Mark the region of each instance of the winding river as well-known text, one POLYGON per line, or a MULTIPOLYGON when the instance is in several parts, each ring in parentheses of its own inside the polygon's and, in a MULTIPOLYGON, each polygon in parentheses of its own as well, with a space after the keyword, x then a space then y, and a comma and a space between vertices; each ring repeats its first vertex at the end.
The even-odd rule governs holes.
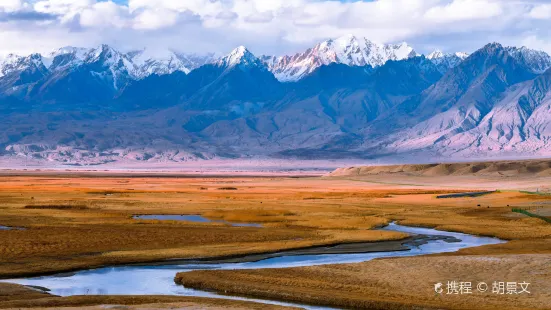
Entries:
POLYGON ((323 309, 319 307, 314 307, 274 301, 250 299, 245 298, 217 295, 213 293, 193 290, 175 284, 173 280, 177 272, 205 269, 241 269, 282 268, 332 264, 357 263, 385 257, 403 257, 456 251, 460 249, 485 245, 503 243, 501 239, 482 237, 459 233, 434 230, 435 229, 408 227, 392 223, 383 229, 404 232, 414 235, 425 235, 433 238, 420 244, 406 244, 406 250, 398 251, 346 254, 339 254, 287 255, 283 252, 278 255, 256 261, 244 258, 242 262, 194 263, 190 262, 149 265, 139 265, 108 267, 52 276, 8 280, 2 281, 48 288, 52 294, 63 296, 82 295, 176 295, 209 297, 255 301, 270 304, 297 306, 309 309, 323 309))

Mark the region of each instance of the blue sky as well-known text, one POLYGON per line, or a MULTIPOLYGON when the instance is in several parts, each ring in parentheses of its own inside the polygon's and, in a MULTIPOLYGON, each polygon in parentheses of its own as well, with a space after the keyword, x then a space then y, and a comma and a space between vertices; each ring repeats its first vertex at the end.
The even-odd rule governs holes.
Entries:
POLYGON ((493 40, 506 45, 526 46, 551 52, 551 3, 541 0, 375 0, 371 1, 295 0, 120 0, 113 1, 95 0, 0 0, 0 53, 16 53, 43 52, 67 45, 91 47, 105 42, 123 50, 150 47, 161 49, 169 48, 187 52, 227 52, 239 45, 245 45, 256 54, 286 54, 299 51, 325 39, 351 34, 382 43, 409 42, 418 52, 427 53, 437 48, 448 52, 463 51, 470 52, 493 40))

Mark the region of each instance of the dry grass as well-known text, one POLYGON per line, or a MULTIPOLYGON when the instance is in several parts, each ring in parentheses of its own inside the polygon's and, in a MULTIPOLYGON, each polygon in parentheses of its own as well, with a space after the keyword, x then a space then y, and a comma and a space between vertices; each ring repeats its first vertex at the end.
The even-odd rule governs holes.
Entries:
POLYGON ((224 271, 194 271, 177 274, 176 281, 187 287, 221 291, 233 294, 260 298, 281 299, 296 302, 359 309, 469 309, 548 309, 551 304, 551 269, 551 257, 547 255, 505 255, 484 257, 476 256, 422 257, 377 260, 358 264, 321 266, 298 268, 224 271), (492 281, 517 282, 528 282, 531 294, 499 295, 491 293, 492 281), (442 283, 446 285, 448 281, 473 282, 473 294, 456 295, 436 294, 434 290, 434 283, 442 283), (479 281, 490 283, 490 292, 486 293, 476 293, 476 285, 479 281))
MULTIPOLYGON (((437 195, 470 191, 495 185, 480 186, 479 181, 467 182, 463 179, 440 184, 411 184, 420 180, 400 177, 390 184, 391 179, 361 180, 322 178, 197 178, 52 176, 48 177, 24 176, 1 176, 0 181, 0 225, 27 228, 23 230, 0 231, 0 277, 5 278, 109 265, 177 258, 216 257, 267 252, 319 245, 352 242, 404 239, 404 234, 371 229, 396 220, 403 224, 424 226, 503 238, 511 241, 505 244, 462 250, 461 255, 551 254, 551 226, 543 221, 510 212, 512 207, 534 206, 547 201, 547 197, 513 191, 499 192, 479 197, 436 199, 437 195), (218 223, 133 220, 133 214, 199 214, 208 218, 243 223, 261 223, 263 228, 235 227, 218 223), (224 190, 232 186, 239 190, 224 190)), ((367 307, 401 307, 400 300, 378 299, 376 294, 347 295, 348 287, 344 284, 330 292, 336 300, 354 302, 367 307)), ((416 269, 419 274, 427 273, 431 266, 420 264, 416 269)), ((309 287, 309 281, 305 284, 289 282, 289 290, 305 285, 309 287)), ((398 269, 389 269, 389 273, 401 274, 398 269)), ((536 179, 527 181, 537 187, 536 179)), ((344 274, 334 273, 335 280, 344 274)), ((412 302, 423 301, 410 296, 412 302)))
POLYGON ((133 262, 140 262, 176 258, 210 257, 264 252, 343 242, 393 240, 404 238, 403 234, 370 230, 394 220, 405 224, 429 226, 484 235, 492 235, 511 240, 528 240, 551 237, 551 225, 535 219, 511 216, 509 205, 521 205, 539 200, 543 196, 512 192, 497 193, 475 198, 436 199, 436 195, 453 192, 471 191, 470 187, 441 190, 435 187, 370 184, 349 180, 309 178, 305 179, 259 178, 113 178, 5 176, 0 178, 0 225, 27 228, 27 230, 0 231, 0 277, 10 277, 133 262), (235 227, 217 223, 203 223, 133 220, 132 214, 200 214, 208 218, 244 223, 261 223, 263 228, 235 227), (219 188, 239 185, 239 191, 228 191, 219 188), (491 208, 475 207, 480 204, 491 208))
MULTIPOLYGON (((300 186, 298 190, 292 184, 281 186, 281 179, 253 179, 125 178, 19 177, 2 177, 0 191, 0 225, 27 228, 20 231, 2 231, 0 238, 0 277, 6 278, 134 262, 143 262, 174 258, 212 257, 265 252, 343 242, 394 240, 404 238, 405 234, 367 230, 387 223, 386 218, 361 214, 355 217, 361 210, 354 206, 334 206, 352 193, 341 189, 320 192, 318 186, 300 186), (244 223, 262 223, 263 228, 235 227, 217 223, 195 223, 187 222, 132 220, 132 214, 198 214, 215 219, 244 223), (229 193, 215 185, 242 183, 243 189, 229 193), (302 201, 305 196, 323 197, 323 203, 302 201), (206 192, 202 188, 214 188, 206 192)), ((373 191, 352 192, 354 202, 370 197, 381 197, 381 193, 373 191)), ((296 184, 302 180, 282 180, 296 184)))
POLYGON ((4 283, 0 283, 0 305, 5 302, 9 301, 20 300, 28 300, 44 298, 49 297, 50 295, 42 292, 19 285, 4 283))

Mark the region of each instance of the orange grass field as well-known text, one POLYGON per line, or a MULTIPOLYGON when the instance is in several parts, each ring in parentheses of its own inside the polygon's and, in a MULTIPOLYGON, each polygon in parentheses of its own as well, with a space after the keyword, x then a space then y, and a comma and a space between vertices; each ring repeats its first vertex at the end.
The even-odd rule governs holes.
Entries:
MULTIPOLYGON (((25 230, 0 230, 0 278, 7 278, 44 274, 116 264, 156 261, 177 258, 221 257, 240 254, 259 253, 327 244, 404 239, 406 234, 370 230, 396 220, 404 224, 499 237, 510 241, 504 244, 480 247, 446 255, 379 260, 358 264, 277 270, 277 277, 268 270, 236 271, 197 271, 179 275, 178 280, 191 286, 225 291, 238 294, 344 307, 405 308, 416 305, 422 308, 448 308, 467 309, 474 306, 491 309, 516 304, 521 308, 551 309, 551 267, 547 268, 551 252, 551 224, 539 219, 511 212, 513 207, 533 209, 543 215, 547 214, 551 197, 524 192, 550 184, 547 179, 526 179, 452 177, 442 178, 399 175, 355 177, 256 177, 100 176, 45 173, 38 175, 0 175, 0 225, 25 228, 25 230), (433 281, 471 276, 473 281, 481 277, 514 275, 538 284, 538 293, 527 297, 515 296, 483 302, 476 298, 437 300, 432 291, 433 281), (233 227, 225 224, 140 220, 131 219, 134 214, 200 214, 207 218, 238 222, 260 223, 263 227, 233 227), (436 199, 439 194, 481 190, 502 190, 476 198, 436 199), (419 286, 419 293, 406 290, 414 284, 419 286)), ((21 294, 2 301, 5 285, 0 287, 0 308, 56 306, 50 303, 14 304, 37 298, 21 294)), ((67 301, 66 306, 89 306, 108 303, 97 296, 93 302, 84 298, 67 301)), ((148 304, 165 302, 144 297, 137 302, 120 301, 120 304, 148 304)), ((251 303, 233 303, 234 307, 258 307, 251 303)), ((178 301, 197 303, 197 298, 178 301)))

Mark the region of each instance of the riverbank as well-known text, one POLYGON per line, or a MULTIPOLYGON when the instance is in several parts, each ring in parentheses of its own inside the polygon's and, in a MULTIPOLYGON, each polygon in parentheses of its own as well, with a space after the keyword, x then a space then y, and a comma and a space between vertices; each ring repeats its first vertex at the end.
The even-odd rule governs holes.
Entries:
MULTIPOLYGON (((338 245, 333 247, 313 248, 277 253, 261 258, 254 255, 232 260, 212 261, 184 261, 179 264, 138 265, 114 267, 82 271, 77 273, 27 279, 16 279, 8 281, 35 287, 47 287, 51 293, 62 296, 95 295, 167 295, 213 297, 228 299, 236 298, 225 293, 221 295, 213 295, 210 291, 192 290, 175 284, 173 279, 175 272, 183 270, 231 270, 276 268, 281 269, 297 266, 311 266, 329 264, 341 264, 362 262, 383 257, 393 257, 416 256, 434 253, 454 252, 461 249, 486 245, 503 243, 500 239, 473 236, 459 233, 440 231, 424 228, 406 227, 393 223, 383 229, 412 234, 411 238, 398 242, 388 241, 393 245, 403 247, 408 250, 388 251, 381 251, 380 247, 376 252, 357 253, 358 246, 366 246, 361 244, 353 245, 338 245), (144 281, 136 281, 136 279, 147 279, 144 281)), ((263 299, 249 301, 280 304, 282 301, 263 299)), ((285 303, 285 306, 294 304, 285 303)))
POLYGON ((381 259, 357 264, 333 265, 280 269, 234 270, 204 270, 178 273, 174 281, 190 288, 222 292, 226 294, 318 305, 359 309, 460 309, 464 310, 481 309, 548 309, 551 304, 550 255, 505 255, 473 256, 452 255, 439 257, 431 256, 381 259), (493 281, 514 283, 515 290, 521 291, 519 283, 527 282, 530 293, 516 294, 501 294, 492 293, 493 281), (471 294, 447 294, 447 281, 470 282, 472 286, 471 294), (476 289, 479 282, 485 282, 490 288, 484 294, 476 289), (443 283, 443 293, 435 293, 435 283, 443 283))
MULTIPOLYGON (((175 259, 146 264, 148 266, 184 265, 188 264, 199 265, 222 264, 234 264, 256 262, 272 258, 291 256, 322 255, 357 254, 408 251, 413 247, 418 247, 434 241, 439 241, 451 243, 462 241, 451 236, 431 235, 415 235, 398 240, 348 243, 331 244, 301 248, 297 249, 255 254, 243 255, 233 255, 225 257, 211 258, 213 257, 207 257, 199 259, 183 260, 175 259)), ((140 266, 145 264, 136 264, 140 266)))
POLYGON ((75 309, 83 309, 96 310, 109 308, 124 309, 171 309, 180 308, 217 310, 218 309, 233 309, 237 310, 248 309, 268 309, 272 310, 295 309, 299 308, 288 307, 250 302, 238 300, 224 300, 213 298, 204 298, 184 296, 82 296, 62 297, 56 296, 31 288, 21 285, 4 283, 0 283, 0 309, 17 309, 28 308, 57 309, 62 308, 66 310, 75 309))

